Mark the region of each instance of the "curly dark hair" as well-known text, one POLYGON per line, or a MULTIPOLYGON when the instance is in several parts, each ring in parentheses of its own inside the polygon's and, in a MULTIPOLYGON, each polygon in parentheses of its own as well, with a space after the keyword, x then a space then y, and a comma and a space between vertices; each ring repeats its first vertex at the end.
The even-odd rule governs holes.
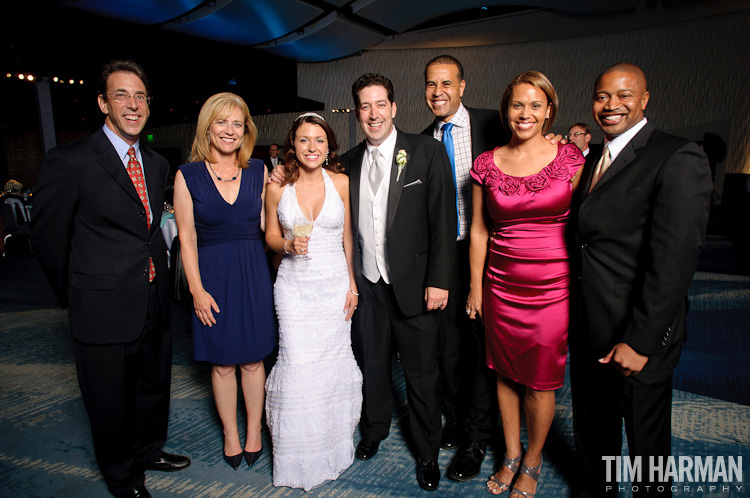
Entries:
POLYGON ((295 182, 299 177, 299 166, 296 157, 296 153, 294 149, 294 142, 297 129, 304 123, 309 123, 319 125, 325 132, 328 143, 328 164, 322 167, 336 173, 343 171, 343 168, 339 162, 339 158, 337 153, 338 145, 334 131, 326 121, 317 115, 306 115, 295 120, 292 124, 287 135, 284 145, 285 152, 285 162, 284 166, 286 174, 281 186, 295 182))
POLYGON ((389 102, 394 103, 394 94, 393 85, 391 81, 383 75, 372 73, 367 73, 360 76, 352 85, 352 94, 354 101, 355 109, 358 109, 360 104, 359 97, 359 92, 363 89, 370 86, 382 86, 386 89, 389 102))

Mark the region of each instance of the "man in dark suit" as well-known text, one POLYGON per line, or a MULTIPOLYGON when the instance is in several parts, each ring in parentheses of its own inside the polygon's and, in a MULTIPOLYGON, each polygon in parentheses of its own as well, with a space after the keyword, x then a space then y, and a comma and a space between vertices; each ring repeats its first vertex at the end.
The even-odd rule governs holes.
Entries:
POLYGON ((448 471, 448 476, 459 481, 470 480, 479 474, 486 451, 486 443, 491 437, 497 420, 496 376, 486 365, 484 326, 479 320, 470 320, 465 313, 465 305, 470 283, 469 260, 469 235, 472 207, 470 170, 474 161, 481 153, 507 143, 509 136, 503 127, 498 110, 468 108, 461 103, 465 87, 462 64, 450 55, 441 55, 429 61, 425 68, 425 96, 427 106, 436 118, 422 133, 446 144, 457 192, 456 206, 458 219, 458 235, 456 240, 457 262, 453 270, 448 304, 441 316, 440 339, 440 352, 444 407, 447 420, 440 445, 446 449, 460 448, 448 471))
POLYGON ((391 81, 381 75, 364 74, 351 86, 358 120, 367 139, 343 155, 341 161, 349 175, 353 231, 356 243, 355 266, 360 294, 360 303, 353 332, 353 348, 364 377, 364 398, 361 425, 362 439, 357 447, 356 458, 366 461, 377 453, 380 441, 388 436, 392 414, 391 369, 391 336, 395 337, 405 373, 411 431, 418 457, 417 482, 426 490, 437 490, 440 476, 437 460, 440 446, 441 428, 438 383, 438 310, 444 309, 448 301, 451 273, 455 260, 456 217, 454 188, 445 147, 428 137, 403 133, 392 125, 396 110, 391 81))
POLYGON ((34 198, 32 241, 40 263, 62 308, 68 307, 79 385, 89 417, 98 466, 113 496, 139 498, 151 496, 144 485, 144 470, 174 471, 188 467, 189 458, 162 452, 167 435, 171 365, 171 345, 166 246, 159 226, 169 166, 165 159, 139 143, 138 137, 149 116, 149 87, 143 68, 131 61, 112 61, 104 67, 99 86, 98 104, 105 117, 105 125, 88 138, 51 150, 44 160, 34 198))
POLYGON ((670 482, 651 482, 649 457, 666 457, 670 454, 672 378, 686 335, 687 294, 696 266, 699 251, 704 241, 712 186, 707 158, 696 144, 661 132, 643 114, 649 99, 645 75, 636 65, 621 63, 606 70, 596 81, 593 98, 593 117, 606 136, 601 157, 589 156, 578 191, 579 197, 571 217, 573 232, 577 232, 576 244, 571 250, 571 270, 578 278, 573 290, 570 342, 574 428, 584 487, 581 496, 617 496, 618 482, 606 480, 607 465, 615 476, 613 461, 610 465, 602 457, 620 456, 622 423, 624 418, 630 457, 640 457, 644 481, 636 484, 635 496, 671 496, 670 482))
POLYGON ((279 144, 274 143, 269 146, 269 155, 264 161, 268 169, 269 173, 273 171, 278 165, 283 165, 285 161, 279 154, 279 144))

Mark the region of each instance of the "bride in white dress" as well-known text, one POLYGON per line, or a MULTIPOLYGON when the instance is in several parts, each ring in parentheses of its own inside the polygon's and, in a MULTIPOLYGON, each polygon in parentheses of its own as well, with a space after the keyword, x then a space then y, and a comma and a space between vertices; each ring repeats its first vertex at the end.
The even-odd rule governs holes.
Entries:
POLYGON ((336 172, 338 165, 335 136, 329 125, 318 114, 306 113, 297 118, 290 129, 285 147, 288 152, 285 166, 286 176, 284 184, 269 183, 266 199, 266 242, 271 249, 284 255, 273 291, 279 324, 279 352, 277 361, 266 381, 266 415, 273 442, 273 484, 309 490, 328 480, 335 479, 352 464, 354 455, 353 433, 359 420, 362 402, 362 377, 355 360, 351 345, 351 317, 356 308, 358 296, 353 267, 353 247, 350 214, 348 176, 336 172))

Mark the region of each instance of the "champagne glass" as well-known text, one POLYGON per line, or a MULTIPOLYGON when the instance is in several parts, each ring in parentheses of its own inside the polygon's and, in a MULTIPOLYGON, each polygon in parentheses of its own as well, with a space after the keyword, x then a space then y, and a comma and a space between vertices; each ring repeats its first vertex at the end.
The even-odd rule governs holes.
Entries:
MULTIPOLYGON (((295 237, 309 237, 313 230, 314 224, 312 214, 312 210, 304 211, 300 209, 295 218, 294 225, 294 233, 295 237)), ((310 257, 306 253, 305 257, 310 257)), ((309 252, 309 245, 308 247, 308 254, 309 252)))

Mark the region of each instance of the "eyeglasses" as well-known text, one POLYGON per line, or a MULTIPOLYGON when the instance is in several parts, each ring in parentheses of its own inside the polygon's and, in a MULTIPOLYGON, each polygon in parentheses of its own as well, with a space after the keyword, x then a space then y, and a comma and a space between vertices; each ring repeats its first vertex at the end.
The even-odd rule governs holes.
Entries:
POLYGON ((116 92, 114 93, 107 93, 106 95, 112 96, 115 101, 121 103, 129 103, 133 97, 138 105, 143 104, 149 105, 151 101, 151 97, 144 94, 137 94, 133 96, 125 92, 116 92))
POLYGON ((587 134, 584 132, 574 132, 569 134, 568 137, 572 138, 587 134))

